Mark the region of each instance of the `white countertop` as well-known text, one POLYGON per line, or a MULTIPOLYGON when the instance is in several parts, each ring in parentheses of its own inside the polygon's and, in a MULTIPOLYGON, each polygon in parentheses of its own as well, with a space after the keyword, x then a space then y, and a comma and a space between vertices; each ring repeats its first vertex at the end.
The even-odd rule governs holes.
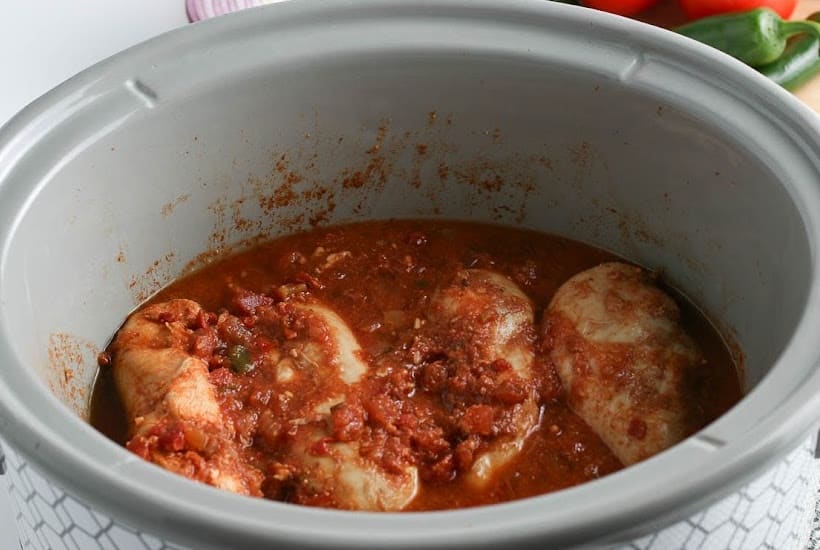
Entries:
MULTIPOLYGON (((0 19, 0 66, 4 71, 0 93, 0 126, 27 104, 61 82, 87 67, 115 53, 158 34, 187 23, 184 0, 0 0, 0 7, 5 8, 0 19)), ((0 548, 14 549, 19 547, 11 506, 5 483, 0 477, 0 548)))
POLYGON ((56 0, 0 0, 0 5, 6 8, 0 20, 0 65, 4 72, 3 84, 0 90, 0 125, 32 100, 81 70, 117 52, 151 37, 187 23, 184 0, 74 0, 67 2, 56 0))

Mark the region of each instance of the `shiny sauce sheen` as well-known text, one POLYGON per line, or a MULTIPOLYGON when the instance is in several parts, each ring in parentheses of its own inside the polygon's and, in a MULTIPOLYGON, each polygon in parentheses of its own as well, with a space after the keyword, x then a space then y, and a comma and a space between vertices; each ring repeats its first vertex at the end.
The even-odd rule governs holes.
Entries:
MULTIPOLYGON (((551 298, 561 284, 578 272, 604 262, 621 260, 607 251, 561 237, 522 229, 468 222, 419 220, 357 222, 278 238, 213 263, 172 283, 152 298, 150 304, 181 297, 199 302, 208 312, 229 309, 235 286, 262 294, 285 284, 304 284, 315 298, 328 305, 348 324, 369 358, 386 357, 402 344, 401 339, 423 318, 435 290, 449 283, 457 271, 474 268, 491 270, 509 277, 533 301, 536 327, 551 298)), ((541 411, 538 429, 527 439, 522 451, 479 491, 457 475, 445 480, 428 475, 408 510, 434 510, 474 506, 518 499, 559 490, 607 475, 624 467, 595 433, 566 406, 558 378, 548 360, 539 353, 536 372, 541 411)), ((667 289, 679 304, 684 329, 694 338, 707 360, 698 379, 697 398, 708 421, 716 419, 741 398, 738 369, 727 346, 708 319, 680 293, 667 289)), ((125 444, 127 422, 109 369, 101 369, 92 396, 91 423, 114 441, 125 444)), ((248 377, 239 383, 248 385, 235 394, 249 396, 264 379, 248 377)), ((249 422, 241 417, 243 406, 231 406, 235 422, 249 422)))

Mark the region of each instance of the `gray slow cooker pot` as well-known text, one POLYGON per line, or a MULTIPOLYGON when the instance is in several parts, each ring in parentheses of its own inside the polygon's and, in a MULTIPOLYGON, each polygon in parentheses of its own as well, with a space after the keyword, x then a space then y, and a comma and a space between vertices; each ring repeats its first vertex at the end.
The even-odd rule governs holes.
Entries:
POLYGON ((820 216, 820 128, 813 112, 739 62, 673 33, 589 10, 537 0, 301 1, 276 4, 175 31, 111 58, 70 80, 23 111, 0 134, 0 434, 56 485, 128 525, 197 547, 356 547, 379 548, 555 546, 610 543, 639 536, 702 508, 764 471, 804 439, 820 417, 820 321, 817 238, 820 216), (240 497, 166 473, 110 442, 85 422, 97 355, 128 311, 187 267, 264 237, 346 220, 393 217, 465 218, 524 226, 588 241, 663 272, 697 301, 735 343, 745 359, 747 396, 729 413, 678 446, 631 468, 574 489, 501 505, 437 513, 375 514, 312 509, 240 497))

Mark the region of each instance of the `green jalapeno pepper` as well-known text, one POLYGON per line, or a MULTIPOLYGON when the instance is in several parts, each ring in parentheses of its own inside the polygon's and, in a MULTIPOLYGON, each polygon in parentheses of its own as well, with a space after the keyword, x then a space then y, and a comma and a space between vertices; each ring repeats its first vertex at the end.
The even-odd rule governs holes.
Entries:
POLYGON ((820 24, 813 21, 785 21, 776 13, 768 8, 758 8, 749 11, 730 13, 704 18, 674 29, 679 33, 716 48, 754 67, 768 64, 776 61, 783 54, 789 37, 802 33, 813 33, 820 37, 820 24))
MULTIPOLYGON (((789 40, 783 53, 778 59, 771 63, 757 67, 758 71, 783 87, 791 91, 795 90, 820 73, 820 36, 812 32, 805 32, 793 37, 789 40)), ((820 11, 809 16, 808 20, 820 23, 820 11)))
POLYGON ((238 373, 243 374, 253 370, 254 365, 250 351, 244 346, 238 344, 230 347, 228 351, 228 357, 234 371, 238 373))

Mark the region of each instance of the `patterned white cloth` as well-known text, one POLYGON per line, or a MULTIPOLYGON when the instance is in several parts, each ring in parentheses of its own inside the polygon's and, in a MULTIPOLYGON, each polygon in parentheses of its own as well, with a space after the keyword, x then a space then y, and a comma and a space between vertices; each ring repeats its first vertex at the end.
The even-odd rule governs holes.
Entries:
POLYGON ((670 549, 693 550, 697 549, 732 550, 804 550, 807 546, 815 519, 818 494, 818 468, 814 456, 814 438, 810 438, 769 471, 738 491, 685 520, 619 548, 619 550, 666 550, 670 549))
MULTIPOLYGON (((758 479, 706 509, 679 523, 610 550, 759 550, 820 550, 820 524, 818 520, 818 468, 814 456, 815 445, 812 437, 758 479)), ((7 462, 5 478, 14 504, 21 548, 25 550, 182 550, 178 546, 123 525, 80 502, 53 485, 6 445, 7 462)))

